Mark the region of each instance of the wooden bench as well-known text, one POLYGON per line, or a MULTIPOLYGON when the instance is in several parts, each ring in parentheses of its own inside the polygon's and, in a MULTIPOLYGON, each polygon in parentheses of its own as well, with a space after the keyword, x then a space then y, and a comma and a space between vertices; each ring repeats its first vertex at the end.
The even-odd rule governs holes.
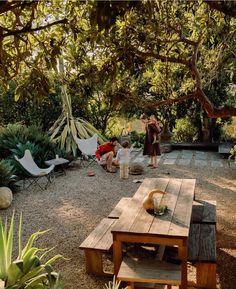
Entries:
POLYGON ((88 273, 95 274, 101 276, 109 276, 113 274, 113 272, 107 272, 103 270, 103 264, 102 257, 104 253, 108 253, 111 250, 113 242, 113 238, 111 232, 112 227, 116 221, 115 219, 104 218, 97 226, 82 243, 79 247, 80 249, 84 250, 85 254, 86 264, 86 272, 88 273))
POLYGON ((127 208, 130 200, 132 199, 130 198, 123 197, 118 203, 108 216, 108 218, 118 219, 122 213, 125 207, 126 208, 127 208))
POLYGON ((217 224, 216 223, 216 201, 212 200, 197 200, 193 202, 192 215, 191 222, 194 223, 217 224))
POLYGON ((113 240, 111 232, 111 229, 115 222, 119 217, 122 213, 124 208, 128 205, 128 203, 131 198, 122 198, 115 207, 109 215, 108 218, 104 218, 98 225, 82 243, 79 247, 80 249, 84 250, 85 254, 86 264, 86 272, 89 273, 101 276, 105 276, 109 275, 109 276, 113 274, 113 272, 107 272, 103 270, 103 265, 102 258, 104 253, 110 252, 112 248, 113 240))
POLYGON ((196 271, 197 279, 196 286, 206 288, 216 288, 216 228, 214 224, 191 224, 190 228, 190 232, 188 242, 188 261, 191 261, 196 267, 196 271))

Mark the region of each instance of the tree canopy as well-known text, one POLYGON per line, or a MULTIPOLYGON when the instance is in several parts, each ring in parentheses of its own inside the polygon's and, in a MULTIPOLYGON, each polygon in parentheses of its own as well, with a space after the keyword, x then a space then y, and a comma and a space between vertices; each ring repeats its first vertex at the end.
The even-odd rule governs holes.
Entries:
MULTIPOLYGON (((50 93, 53 70, 57 70, 57 60, 61 55, 65 59, 66 73, 63 81, 67 82, 70 91, 79 95, 81 99, 89 99, 91 110, 102 100, 114 111, 118 109, 133 109, 153 108, 175 104, 187 100, 196 100, 201 103, 208 116, 212 118, 232 116, 236 115, 234 86, 235 82, 235 56, 236 6, 235 2, 219 1, 105 1, 79 1, 65 0, 62 5, 58 5, 58 1, 0 1, 0 84, 7 89, 8 79, 15 79, 18 86, 15 98, 26 97, 47 97, 50 93), (222 89, 216 89, 219 83, 222 89)), ((104 117, 108 117, 106 111, 100 107, 104 112, 104 117)))

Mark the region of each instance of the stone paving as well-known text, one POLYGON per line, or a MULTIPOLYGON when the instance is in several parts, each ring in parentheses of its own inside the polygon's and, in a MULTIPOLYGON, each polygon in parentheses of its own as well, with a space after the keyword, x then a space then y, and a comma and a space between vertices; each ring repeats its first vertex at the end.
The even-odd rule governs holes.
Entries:
MULTIPOLYGON (((217 152, 208 152, 193 150, 175 150, 169 153, 164 153, 159 157, 158 158, 158 163, 164 165, 177 165, 184 166, 205 167, 210 167, 215 168, 224 167, 228 167, 228 163, 227 159, 223 159, 219 153, 217 152)), ((142 155, 142 149, 134 149, 131 154, 131 162, 138 162, 146 164, 148 163, 148 157, 142 155)))

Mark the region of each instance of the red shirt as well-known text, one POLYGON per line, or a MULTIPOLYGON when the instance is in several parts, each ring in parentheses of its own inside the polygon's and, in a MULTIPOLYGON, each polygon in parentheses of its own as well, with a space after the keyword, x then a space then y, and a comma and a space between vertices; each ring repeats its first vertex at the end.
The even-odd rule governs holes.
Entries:
POLYGON ((98 147, 95 153, 96 158, 99 160, 100 160, 101 156, 107 153, 112 151, 114 154, 115 156, 115 147, 111 142, 107 142, 103 144, 98 147))

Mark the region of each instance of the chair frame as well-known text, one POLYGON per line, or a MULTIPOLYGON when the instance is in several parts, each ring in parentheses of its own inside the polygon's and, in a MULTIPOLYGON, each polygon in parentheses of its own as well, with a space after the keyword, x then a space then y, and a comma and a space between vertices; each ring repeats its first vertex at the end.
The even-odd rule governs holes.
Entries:
POLYGON ((98 136, 99 135, 95 134, 91 137, 86 139, 82 139, 76 138, 76 142, 78 147, 81 152, 80 161, 80 165, 82 165, 87 168, 93 164, 96 163, 96 159, 95 154, 97 147, 98 140, 98 136), (93 143, 91 144, 95 147, 92 148, 93 152, 84 151, 82 147, 87 144, 90 144, 88 143, 93 143), (88 161, 88 164, 85 165, 85 161, 88 161))
POLYGON ((46 189, 49 183, 52 183, 52 181, 54 177, 54 169, 55 165, 51 165, 50 167, 43 169, 38 167, 34 160, 30 151, 31 150, 26 149, 23 157, 19 159, 16 155, 14 156, 17 162, 19 162, 22 167, 30 176, 30 178, 24 178, 23 181, 23 187, 24 189, 28 189, 32 184, 36 184, 38 185, 40 189, 46 189), (38 182, 41 177, 45 177, 47 180, 47 182, 44 188, 38 182), (26 179, 30 181, 29 182, 28 186, 26 186, 26 179))

